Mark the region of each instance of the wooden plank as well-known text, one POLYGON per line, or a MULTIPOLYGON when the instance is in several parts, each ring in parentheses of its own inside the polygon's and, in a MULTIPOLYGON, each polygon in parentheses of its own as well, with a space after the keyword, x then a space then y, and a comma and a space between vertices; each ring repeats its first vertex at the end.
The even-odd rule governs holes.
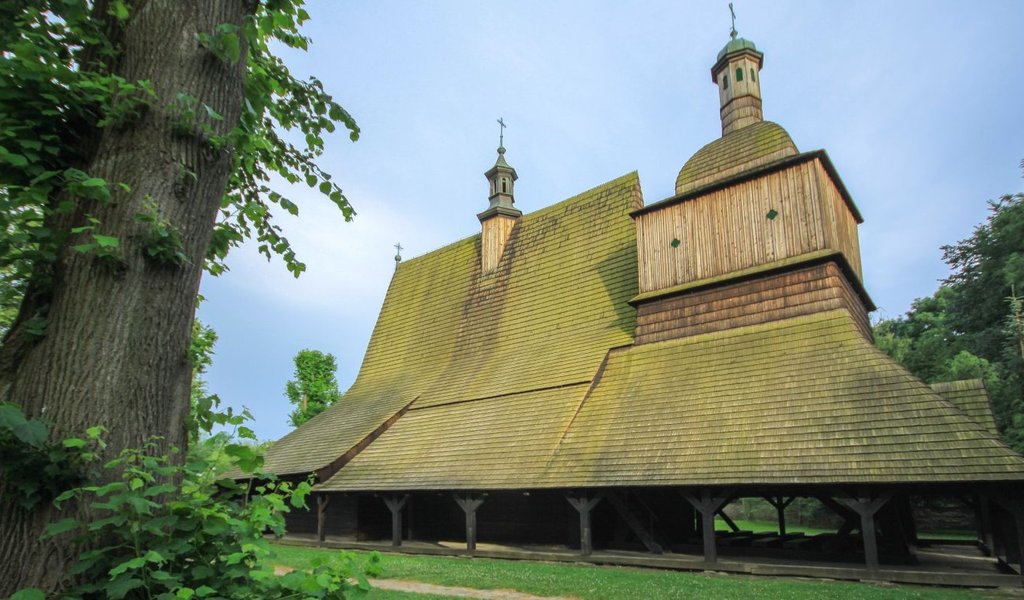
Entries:
POLYGON ((642 542, 649 552, 656 554, 661 554, 665 551, 660 544, 656 542, 652 533, 645 528, 640 520, 630 509, 628 505, 618 492, 610 491, 605 494, 609 502, 626 523, 633 532, 642 542))

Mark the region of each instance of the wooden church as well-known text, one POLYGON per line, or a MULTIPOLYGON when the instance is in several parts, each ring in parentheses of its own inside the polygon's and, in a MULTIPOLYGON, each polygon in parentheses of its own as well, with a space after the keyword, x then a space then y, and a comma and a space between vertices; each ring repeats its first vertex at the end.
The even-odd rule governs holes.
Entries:
POLYGON ((757 556, 859 562, 857 577, 919 563, 909 496, 940 495, 966 497, 978 516, 978 547, 1000 559, 1005 574, 1020 564, 1024 518, 1017 505, 1024 477, 1024 459, 999 440, 985 391, 978 381, 928 386, 874 347, 867 314, 875 308, 863 286, 857 227, 863 219, 825 151, 801 152, 782 126, 763 120, 760 81, 763 53, 734 33, 710 70, 721 100, 722 135, 688 159, 676 177, 676 196, 645 206, 636 172, 525 216, 513 205, 516 174, 499 146, 497 162, 487 173, 490 204, 479 214, 481 233, 397 265, 357 379, 338 404, 270 446, 265 469, 284 478, 316 477, 316 507, 290 517, 290 534, 343 546, 374 543, 481 553, 476 542, 520 548, 559 548, 574 559, 619 550, 690 560, 695 567, 728 570, 729 559, 757 556), (741 531, 715 533, 715 519, 731 499, 765 497, 779 512, 779 531, 773 536, 741 531), (817 498, 845 523, 833 534, 812 537, 786 533, 785 509, 794 498, 817 498))

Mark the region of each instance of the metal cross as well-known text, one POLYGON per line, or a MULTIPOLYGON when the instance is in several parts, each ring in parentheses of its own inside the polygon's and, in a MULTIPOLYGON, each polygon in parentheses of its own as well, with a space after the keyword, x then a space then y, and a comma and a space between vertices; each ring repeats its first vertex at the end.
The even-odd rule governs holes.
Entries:
POLYGON ((506 125, 503 121, 503 118, 500 118, 496 121, 499 123, 500 127, 500 131, 499 146, 503 148, 503 131, 505 127, 506 129, 506 125))
POLYGON ((400 243, 396 243, 393 247, 395 247, 397 252, 396 257, 396 258, 400 258, 400 253, 403 248, 400 243))
POLYGON ((737 31, 735 27, 735 23, 736 17, 733 7, 733 3, 731 1, 728 5, 731 13, 732 25, 730 34, 731 38, 735 39, 737 35, 737 31))

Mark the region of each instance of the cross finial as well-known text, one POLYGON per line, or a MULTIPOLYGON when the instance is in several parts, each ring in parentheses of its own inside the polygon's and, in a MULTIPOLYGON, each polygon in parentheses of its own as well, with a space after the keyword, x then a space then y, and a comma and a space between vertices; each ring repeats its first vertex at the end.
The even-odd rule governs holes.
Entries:
POLYGON ((506 125, 503 121, 503 117, 496 120, 500 126, 499 148, 503 148, 503 133, 505 127, 506 129, 506 125))
POLYGON ((396 266, 402 259, 401 254, 400 254, 402 249, 403 249, 402 245, 400 243, 396 243, 393 247, 395 247, 397 252, 394 258, 395 258, 396 266))
POLYGON ((733 6, 732 1, 728 4, 730 11, 731 15, 732 23, 730 34, 731 38, 734 39, 737 37, 737 31, 735 27, 735 23, 736 17, 733 6))

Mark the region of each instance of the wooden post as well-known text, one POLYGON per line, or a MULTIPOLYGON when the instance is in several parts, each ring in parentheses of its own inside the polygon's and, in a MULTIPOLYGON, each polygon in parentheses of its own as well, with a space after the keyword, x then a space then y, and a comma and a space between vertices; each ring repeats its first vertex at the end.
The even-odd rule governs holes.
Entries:
POLYGON ((975 503, 977 524, 979 532, 979 540, 985 553, 990 556, 995 555, 993 535, 992 518, 988 497, 979 493, 975 497, 975 503))
POLYGON ((392 547, 400 547, 402 543, 402 511, 409 497, 407 493, 404 495, 390 495, 384 497, 384 501, 391 513, 392 519, 392 547))
POLYGON ((325 493, 319 493, 317 496, 317 535, 318 545, 322 546, 325 540, 326 534, 326 509, 331 498, 325 493))
POLYGON ((873 499, 866 495, 856 498, 844 500, 845 504, 860 515, 862 536, 863 538, 866 566, 869 572, 874 573, 879 570, 879 564, 877 540, 877 535, 875 525, 875 515, 879 509, 889 501, 892 495, 884 494, 873 499))
MULTIPOLYGON (((995 494, 990 497, 1013 518, 1016 539, 1018 566, 1018 574, 1024 576, 1024 506, 1008 497, 1000 494, 995 494)), ((1005 541, 1002 545, 1006 548, 1006 562, 1008 563, 1011 556, 1010 551, 1010 547, 1005 541)), ((996 556, 999 557, 999 552, 996 552, 996 556)))
POLYGON ((570 496, 566 496, 567 501, 578 511, 580 522, 580 556, 588 556, 593 552, 592 539, 591 510, 602 500, 602 495, 590 496, 585 493, 577 497, 570 496))
POLYGON ((786 536, 786 529, 785 510, 797 497, 791 497, 787 500, 784 496, 773 497, 769 496, 765 496, 764 499, 776 508, 779 531, 780 536, 786 536))
POLYGON ((717 547, 714 526, 714 519, 716 514, 729 499, 729 495, 713 496, 710 490, 703 490, 699 498, 687 492, 680 493, 702 516, 702 535, 705 561, 709 566, 717 563, 717 547))
POLYGON ((467 550, 471 553, 475 551, 477 538, 477 530, 476 511, 483 502, 483 500, 480 496, 475 497, 467 493, 464 497, 455 496, 455 500, 465 513, 466 521, 466 538, 467 550))
POLYGON ((736 523, 720 508, 716 513, 717 516, 722 518, 722 519, 731 530, 733 532, 737 532, 741 530, 736 523))

